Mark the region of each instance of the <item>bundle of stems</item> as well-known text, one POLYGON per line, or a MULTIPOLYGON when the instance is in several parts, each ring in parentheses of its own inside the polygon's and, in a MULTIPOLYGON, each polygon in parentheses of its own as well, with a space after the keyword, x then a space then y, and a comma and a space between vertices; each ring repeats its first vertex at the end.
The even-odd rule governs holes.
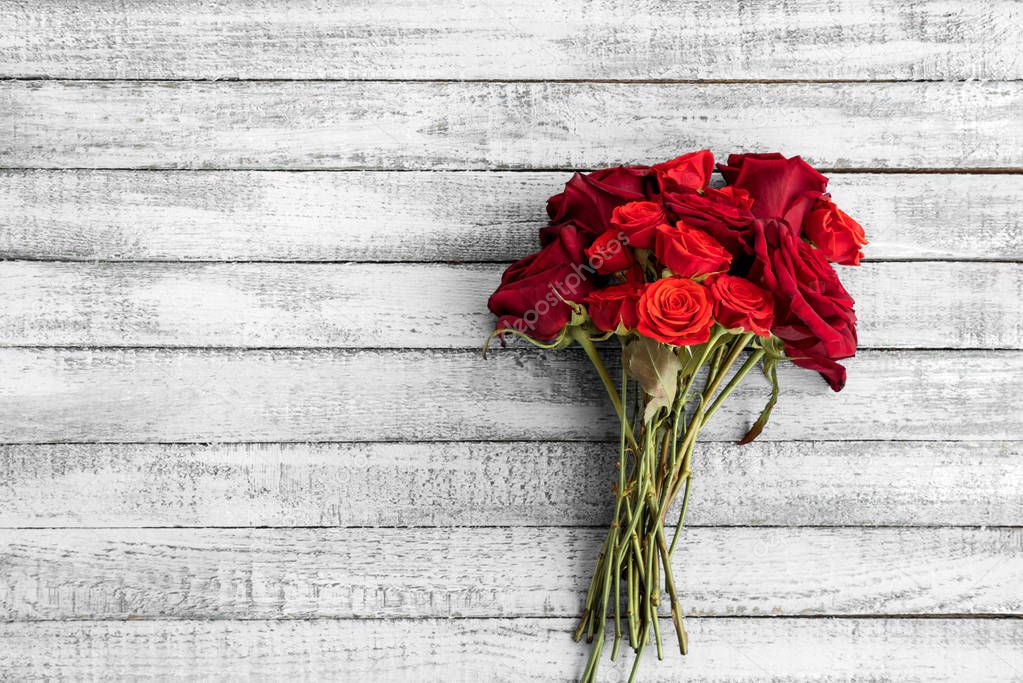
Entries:
MULTIPOLYGON (((586 637, 593 647, 582 677, 583 683, 595 681, 604 646, 608 638, 609 622, 613 622, 612 662, 616 660, 625 636, 636 655, 629 680, 634 682, 644 648, 652 638, 659 659, 664 659, 663 642, 657 615, 663 593, 667 596, 679 650, 685 656, 688 647, 678 584, 672 573, 672 559, 684 522, 693 480, 693 455, 698 435, 725 400, 760 361, 777 388, 773 338, 765 339, 746 333, 726 330, 718 326, 705 344, 686 347, 660 346, 660 352, 673 355, 679 362, 662 363, 661 381, 674 382, 673 399, 650 411, 650 404, 655 398, 646 382, 631 379, 625 357, 627 342, 623 342, 623 367, 620 381, 614 381, 589 335, 581 328, 574 328, 572 334, 594 365, 616 409, 621 426, 613 518, 598 556, 575 639, 586 637), (681 506, 670 541, 665 528, 668 513, 681 493, 681 506), (738 363, 748 349, 744 362, 738 363)), ((778 395, 775 390, 767 407, 744 441, 753 439, 765 422, 778 395)))

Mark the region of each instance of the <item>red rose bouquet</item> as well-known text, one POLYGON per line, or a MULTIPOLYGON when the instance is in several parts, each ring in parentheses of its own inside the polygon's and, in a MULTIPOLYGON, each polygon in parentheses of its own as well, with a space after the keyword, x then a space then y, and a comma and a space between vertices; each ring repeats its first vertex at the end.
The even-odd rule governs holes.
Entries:
POLYGON ((829 262, 858 266, 866 240, 862 228, 832 203, 826 191, 827 179, 800 158, 771 154, 732 155, 718 168, 726 183, 722 188, 709 186, 715 161, 708 150, 651 166, 617 167, 574 176, 548 203, 549 224, 540 231, 541 250, 509 266, 488 305, 499 318, 492 336, 515 335, 541 348, 560 349, 578 343, 592 362, 620 419, 619 461, 612 522, 598 556, 576 636, 594 642, 582 681, 595 679, 610 620, 613 624, 613 661, 626 634, 638 662, 646 644, 652 640, 661 659, 664 649, 656 613, 665 593, 682 655, 689 649, 671 561, 685 517, 690 492, 693 454, 699 432, 741 381, 759 364, 773 387, 765 408, 741 442, 749 442, 761 432, 778 398, 777 364, 784 359, 820 373, 836 392, 845 384, 845 369, 837 361, 854 355, 857 343, 853 302, 829 262), (616 337, 621 349, 621 378, 613 378, 595 344, 616 337), (666 532, 667 514, 681 495, 680 513, 671 536, 666 532))

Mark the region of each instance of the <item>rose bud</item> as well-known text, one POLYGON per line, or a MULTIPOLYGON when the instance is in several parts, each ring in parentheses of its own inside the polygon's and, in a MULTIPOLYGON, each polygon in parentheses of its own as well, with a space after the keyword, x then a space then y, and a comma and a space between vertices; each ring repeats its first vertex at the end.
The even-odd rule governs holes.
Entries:
POLYGON ((716 240, 705 232, 689 227, 682 221, 673 226, 664 223, 656 228, 655 252, 658 259, 676 275, 689 278, 695 278, 717 272, 728 271, 733 256, 716 240))
POLYGON ((844 265, 859 265, 862 254, 861 247, 868 244, 863 228, 828 199, 822 197, 818 199, 812 211, 807 214, 803 224, 803 232, 826 257, 833 262, 844 265))
POLYGON ((638 324, 637 303, 645 288, 644 284, 630 282, 612 286, 592 292, 586 299, 590 317, 596 327, 604 332, 612 332, 618 330, 620 324, 625 330, 635 330, 638 324))
POLYGON ((669 277, 654 282, 645 289, 637 304, 638 318, 638 330, 641 334, 662 342, 678 346, 694 345, 706 342, 709 338, 711 329, 714 323, 713 308, 706 288, 696 281, 678 277, 669 277))
POLYGON ((646 201, 640 201, 624 204, 614 209, 612 213, 610 222, 613 229, 625 233, 631 246, 638 249, 653 249, 655 240, 655 231, 656 227, 667 220, 662 206, 657 203, 646 201))
POLYGON ((625 237, 624 233, 609 230, 598 237, 585 251, 589 264, 597 273, 606 275, 627 269, 636 261, 633 252, 623 241, 625 237))
POLYGON ((739 329, 765 337, 770 336, 770 329, 773 323, 774 301, 769 292, 744 278, 723 274, 710 277, 706 282, 714 304, 714 317, 724 328, 739 329))

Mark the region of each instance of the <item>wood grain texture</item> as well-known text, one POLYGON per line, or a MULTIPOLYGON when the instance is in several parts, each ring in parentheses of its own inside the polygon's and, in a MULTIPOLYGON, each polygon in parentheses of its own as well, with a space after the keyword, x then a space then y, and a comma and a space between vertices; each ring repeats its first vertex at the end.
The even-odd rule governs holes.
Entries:
MULTIPOLYGON (((545 203, 570 178, 566 172, 225 172, 0 170, 0 257, 67 260, 452 261, 512 261, 536 249, 537 229, 546 222, 545 203)), ((866 259, 1023 260, 1023 175, 875 174, 833 174, 830 189, 836 201, 866 227, 871 242, 866 259)))
MULTIPOLYGON (((497 351, 488 361, 473 351, 203 350, 119 349, 87 350, 42 348, 0 350, 0 377, 20 378, 0 399, 0 439, 4 442, 112 442, 496 440, 608 439, 617 435, 617 423, 596 374, 580 352, 540 353, 533 349, 497 351)), ((1006 397, 1014 395, 1023 377, 1023 352, 896 352, 865 351, 849 362, 849 383, 841 394, 833 394, 816 374, 786 365, 779 375, 784 394, 762 438, 815 440, 899 439, 908 440, 1017 440, 1023 428, 1023 413, 1004 409, 1006 397)), ((713 440, 739 438, 759 413, 768 394, 766 382, 755 378, 744 381, 702 434, 713 440)))
MULTIPOLYGON (((580 613, 604 529, 495 527, 472 529, 77 529, 0 531, 0 616, 3 620, 178 618, 353 618, 505 616, 574 616, 580 613)), ((673 571, 681 587, 687 614, 715 616, 853 615, 868 614, 1021 614, 1023 606, 1017 583, 1023 569, 1023 529, 713 528, 687 529, 673 560, 673 571)))
POLYGON ((773 150, 801 155, 824 168, 994 168, 1023 166, 1023 82, 912 83, 729 84, 373 82, 185 82, 5 81, 0 82, 0 107, 12 133, 0 140, 0 165, 10 167, 317 169, 424 169, 581 168, 667 159, 685 151, 707 147, 718 153, 773 150))
POLYGON ((266 0, 217 2, 131 1, 114 6, 95 0, 67 4, 56 0, 5 2, 0 17, 6 38, 0 56, 0 76, 46 76, 66 78, 301 78, 698 79, 1011 79, 1023 76, 1017 45, 1023 38, 1023 24, 1017 4, 1003 0, 981 4, 914 1, 893 4, 814 0, 791 5, 779 0, 752 4, 728 0, 679 5, 661 0, 630 0, 611 5, 583 0, 554 3, 533 0, 420 4, 410 0, 341 2, 304 0, 283 5, 266 0))
MULTIPOLYGON (((569 638, 574 619, 419 619, 388 621, 331 620, 311 621, 214 621, 54 622, 0 624, 0 637, 6 646, 0 653, 0 675, 21 680, 41 678, 90 679, 162 677, 171 667, 179 678, 228 680, 337 679, 381 683, 403 680, 519 683, 523 680, 564 683, 578 680, 585 666, 586 649, 569 638)), ((784 682, 969 681, 1016 682, 1023 667, 1023 620, 875 619, 806 619, 692 618, 686 623, 692 647, 685 659, 670 651, 663 662, 649 656, 640 664, 640 680, 661 683, 694 680, 725 683, 766 680, 784 682)), ((602 662, 600 681, 625 681, 632 663, 630 651, 616 663, 602 662)), ((662 622, 662 633, 671 628, 669 620, 662 622)))
MULTIPOLYGON (((606 525, 610 520, 616 446, 605 443, 510 443, 296 444, 166 444, 24 445, 0 447, 0 527, 266 526, 471 526, 606 525)), ((706 442, 697 451, 695 488, 687 514, 689 525, 908 525, 1019 525, 1023 519, 1023 445, 1017 442, 758 442, 744 447, 706 442)))
MULTIPOLYGON (((503 266, 339 264, 183 264, 0 262, 0 284, 8 298, 0 313, 0 345, 107 346, 326 347, 353 348, 372 347, 478 348, 496 322, 484 304, 499 283, 503 266)), ((1023 348, 1023 263, 869 263, 859 268, 840 268, 841 278, 857 301, 859 342, 862 348, 1023 348)))

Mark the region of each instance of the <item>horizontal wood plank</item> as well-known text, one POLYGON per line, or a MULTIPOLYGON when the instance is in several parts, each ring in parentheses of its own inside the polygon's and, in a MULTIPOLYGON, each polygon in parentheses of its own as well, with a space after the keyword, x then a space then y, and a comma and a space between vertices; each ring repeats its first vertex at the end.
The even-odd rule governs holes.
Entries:
MULTIPOLYGON (((604 529, 495 527, 470 529, 69 529, 0 530, 0 618, 5 620, 171 618, 351 618, 507 616, 574 616, 580 613, 604 529)), ((673 562, 687 614, 711 616, 913 614, 1021 614, 1023 606, 1017 580, 1023 571, 1023 529, 703 528, 686 529, 673 562)))
MULTIPOLYGON (((477 348, 496 322, 484 304, 499 283, 503 266, 336 264, 181 264, 0 262, 0 284, 8 298, 0 313, 0 345, 97 346, 331 347, 348 348, 371 347, 477 348)), ((859 268, 840 268, 840 276, 857 300, 859 344, 866 348, 1023 348, 1023 263, 869 263, 859 268)))
POLYGON ((913 0, 892 5, 841 0, 811 0, 792 5, 776 0, 749 5, 735 0, 715 0, 682 6, 662 0, 630 0, 609 5, 577 0, 555 3, 532 0, 420 4, 410 0, 344 2, 304 0, 283 5, 267 0, 232 0, 211 5, 199 0, 134 0, 116 5, 94 0, 69 5, 59 0, 19 0, 5 3, 0 11, 5 40, 0 56, 0 74, 4 77, 45 76, 67 78, 279 78, 692 79, 1009 79, 1023 77, 1023 68, 1016 48, 1023 37, 1023 26, 1017 4, 1005 0, 983 3, 935 3, 913 0))
MULTIPOLYGON (((611 443, 504 443, 304 444, 91 444, 21 445, 0 447, 0 476, 6 493, 0 497, 0 527, 177 526, 373 526, 606 525, 610 520, 616 449, 611 443)), ((694 493, 686 516, 690 525, 950 525, 1017 525, 1023 522, 1023 444, 1016 442, 757 442, 743 447, 707 442, 698 450, 694 493)))
MULTIPOLYGON (((271 172, 51 170, 0 170, 0 257, 8 259, 206 261, 237 260, 290 261, 512 261, 536 249, 537 229, 546 222, 545 203, 570 178, 566 172, 271 172)), ((829 185, 836 202, 865 226, 871 242, 866 259, 1023 260, 1023 175, 885 174, 834 174, 829 185)))
MULTIPOLYGON (((0 397, 0 442, 112 442, 498 440, 588 440, 612 438, 618 429, 606 395, 584 355, 573 351, 543 354, 533 349, 497 351, 486 361, 473 351, 423 351, 82 349, 0 349, 0 377, 17 378, 0 397)), ((784 393, 762 438, 773 440, 801 439, 1016 440, 1023 431, 1023 413, 1006 409, 1006 396, 1014 396, 1023 378, 1023 352, 932 352, 864 351, 848 362, 850 382, 841 394, 833 394, 815 373, 785 365, 779 376, 784 393)), ((758 415, 769 392, 764 380, 751 376, 731 396, 702 434, 711 440, 739 438, 758 415)))
MULTIPOLYGON (((574 619, 463 619, 376 621, 348 620, 292 621, 168 621, 0 623, 0 676, 20 680, 43 678, 82 679, 161 677, 171 668, 181 678, 233 680, 304 678, 357 680, 369 683, 392 683, 414 674, 416 681, 477 681, 568 683, 581 677, 588 651, 570 639, 574 619)), ((1016 682, 1023 667, 1023 619, 806 619, 694 618, 687 621, 691 652, 684 658, 670 650, 660 663, 648 653, 640 665, 640 680, 663 683, 691 680, 731 683, 737 680, 843 683, 853 680, 1016 682)), ((606 659, 601 664, 601 680, 625 680, 632 664, 631 650, 624 653, 615 665, 606 659)), ((664 620, 661 633, 670 633, 670 621, 664 620)))
POLYGON ((1023 82, 910 83, 718 84, 381 82, 226 82, 4 81, 0 83, 0 109, 13 134, 0 139, 0 166, 40 168, 329 169, 527 169, 577 168, 663 160, 692 149, 709 148, 718 153, 774 150, 802 156, 823 168, 1018 168, 1023 166, 1023 82))

